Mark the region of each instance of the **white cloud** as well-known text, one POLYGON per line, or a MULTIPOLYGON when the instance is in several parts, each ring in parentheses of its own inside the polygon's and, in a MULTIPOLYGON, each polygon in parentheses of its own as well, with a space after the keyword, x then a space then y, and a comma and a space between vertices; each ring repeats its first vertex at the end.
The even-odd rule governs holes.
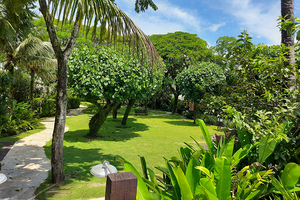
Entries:
POLYGON ((218 30, 221 26, 225 26, 226 24, 226 22, 222 22, 224 23, 214 24, 208 28, 210 30, 214 32, 218 30))
MULTIPOLYGON (((183 9, 179 6, 173 4, 166 0, 160 1, 154 1, 158 7, 158 11, 154 11, 150 8, 144 13, 135 14, 134 10, 134 6, 135 0, 123 0, 126 4, 128 9, 124 10, 128 15, 147 35, 158 34, 165 34, 170 32, 181 31, 195 30, 195 32, 200 32, 200 20, 196 13, 190 10, 183 9)), ((118 6, 118 1, 116 1, 116 2, 118 6)))
POLYGON ((277 27, 277 19, 280 14, 280 2, 278 1, 272 4, 271 3, 267 5, 255 4, 250 0, 229 0, 226 2, 228 6, 225 8, 225 12, 226 12, 234 16, 240 25, 244 26, 248 31, 250 33, 264 37, 268 39, 272 44, 280 44, 280 33, 277 27), (268 10, 263 10, 267 6, 268 10))

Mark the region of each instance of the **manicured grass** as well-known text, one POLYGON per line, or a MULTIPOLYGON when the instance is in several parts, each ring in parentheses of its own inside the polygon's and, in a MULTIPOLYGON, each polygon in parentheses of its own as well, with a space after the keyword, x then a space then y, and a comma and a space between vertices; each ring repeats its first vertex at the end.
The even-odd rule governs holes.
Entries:
MULTIPOLYGON (((174 156, 178 156, 178 148, 184 146, 183 142, 195 145, 193 141, 190 137, 191 136, 201 143, 205 143, 202 137, 201 131, 199 127, 194 125, 191 120, 186 119, 179 115, 149 116, 130 116, 128 119, 128 125, 132 128, 117 128, 120 124, 121 117, 116 120, 109 117, 102 127, 99 132, 104 138, 92 139, 84 138, 88 131, 88 122, 92 115, 82 115, 66 119, 70 130, 65 133, 64 148, 64 156, 65 174, 69 175, 63 184, 55 185, 51 185, 48 180, 39 189, 40 193, 38 199, 85 199, 96 198, 105 196, 105 185, 106 179, 95 177, 90 174, 90 169, 94 166, 101 163, 107 159, 112 165, 116 166, 119 172, 125 171, 121 163, 114 161, 114 156, 119 155, 131 162, 141 174, 141 169, 139 156, 145 156, 148 166, 156 172, 155 166, 164 166, 164 157, 168 159, 174 156)), ((51 147, 51 142, 48 142, 45 147, 46 154, 50 159, 51 147)), ((207 126, 211 134, 218 133, 215 126, 207 126)))
MULTIPOLYGON (((84 110, 83 109, 83 113, 88 114, 94 114, 98 111, 98 107, 89 102, 83 102, 80 104, 88 107, 88 108, 84 110)), ((157 110, 153 110, 149 108, 148 109, 148 115, 163 114, 167 113, 165 111, 157 110)), ((130 112, 129 115, 140 115, 142 116, 146 114, 142 113, 135 114, 135 111, 133 110, 138 109, 143 110, 146 108, 144 107, 133 107, 130 112)), ((122 106, 118 111, 118 115, 121 117, 123 116, 126 110, 126 106, 122 106)))
POLYGON ((6 137, 0 138, 0 142, 15 142, 30 135, 37 133, 47 128, 42 124, 38 122, 38 124, 36 128, 36 129, 25 132, 17 135, 6 137))

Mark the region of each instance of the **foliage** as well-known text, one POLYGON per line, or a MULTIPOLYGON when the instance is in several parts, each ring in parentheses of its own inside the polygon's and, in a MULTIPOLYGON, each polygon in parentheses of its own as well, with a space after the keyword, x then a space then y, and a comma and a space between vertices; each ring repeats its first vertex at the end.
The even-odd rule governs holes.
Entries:
POLYGON ((126 171, 131 171, 138 177, 140 184, 138 184, 138 195, 137 199, 147 199, 147 196, 156 194, 155 199, 208 199, 212 200, 225 199, 258 199, 267 193, 268 186, 273 173, 272 169, 266 170, 260 168, 262 165, 257 162, 245 167, 239 171, 235 170, 238 164, 249 152, 254 145, 248 144, 234 153, 234 138, 228 142, 224 140, 215 148, 212 142, 208 130, 202 120, 197 121, 201 129, 209 150, 205 150, 195 139, 196 144, 198 145, 198 149, 186 143, 187 147, 179 149, 179 157, 173 157, 169 160, 165 159, 166 167, 157 167, 163 173, 163 177, 154 174, 152 170, 148 168, 145 159, 141 156, 141 164, 143 169, 143 178, 138 172, 128 161, 120 156, 114 157, 124 165, 126 171))
POLYGON ((1 124, 0 129, 1 137, 6 136, 18 134, 22 132, 34 129, 37 124, 37 120, 35 116, 35 112, 30 109, 30 105, 26 103, 23 102, 17 103, 14 99, 13 104, 13 106, 9 108, 14 110, 12 110, 12 115, 9 117, 5 117, 3 121, 2 120, 3 124, 1 124))
POLYGON ((181 94, 179 89, 178 84, 175 79, 183 70, 189 67, 192 63, 200 61, 209 61, 213 55, 212 50, 207 47, 208 46, 206 42, 195 35, 197 34, 192 34, 181 32, 176 32, 174 33, 169 33, 165 35, 153 35, 149 37, 149 38, 154 45, 156 49, 166 65, 166 69, 164 82, 163 86, 167 87, 171 91, 175 98, 173 105, 173 113, 176 112, 178 96, 181 94))
POLYGON ((119 104, 128 99, 141 99, 145 100, 150 98, 161 85, 161 72, 158 68, 155 70, 142 65, 138 59, 131 58, 126 54, 108 48, 92 49, 83 48, 74 51, 69 61, 69 82, 76 93, 94 103, 99 107, 100 111, 94 115, 90 122, 90 135, 96 136, 98 131, 105 120, 109 112, 119 104), (104 104, 101 104, 101 99, 105 100, 104 104))
POLYGON ((38 118, 39 117, 53 117, 55 115, 56 109, 56 100, 54 99, 48 98, 50 99, 38 98, 34 98, 33 101, 32 106, 33 110, 36 110, 38 118))
POLYGON ((7 115, 8 110, 7 109, 8 105, 9 91, 9 86, 12 84, 13 80, 12 76, 10 76, 7 72, 1 71, 0 72, 0 103, 1 101, 0 108, 0 120, 7 115))
POLYGON ((154 93, 160 85, 161 79, 159 72, 152 71, 141 65, 137 60, 131 59, 126 54, 122 54, 109 48, 91 49, 82 48, 84 49, 75 50, 70 59, 69 72, 69 82, 76 92, 93 102, 102 99, 109 99, 121 103, 130 98, 137 99, 146 99, 154 93))
POLYGON ((296 39, 300 41, 300 19, 295 18, 297 17, 292 16, 291 19, 286 19, 287 17, 287 15, 283 17, 281 16, 280 16, 277 21, 279 21, 278 24, 278 28, 279 26, 280 30, 284 30, 288 32, 286 33, 289 35, 294 35, 296 32, 296 39))
POLYGON ((198 101, 202 99, 205 93, 211 93, 215 91, 218 85, 225 81, 225 77, 223 72, 221 68, 217 65, 212 63, 202 62, 200 63, 194 64, 189 68, 183 71, 176 79, 177 82, 179 87, 182 91, 182 94, 184 94, 186 99, 194 101, 198 101))
POLYGON ((79 108, 81 102, 81 98, 75 97, 69 97, 68 100, 68 108, 71 109, 79 108))

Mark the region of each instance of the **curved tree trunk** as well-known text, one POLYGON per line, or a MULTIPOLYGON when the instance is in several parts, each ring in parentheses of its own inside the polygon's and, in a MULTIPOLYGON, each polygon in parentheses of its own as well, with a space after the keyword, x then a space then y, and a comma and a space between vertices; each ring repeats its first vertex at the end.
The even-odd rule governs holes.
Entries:
POLYGON ((129 101, 125 112, 121 123, 122 125, 126 125, 126 124, 128 117, 129 114, 131 109, 133 106, 136 100, 132 99, 129 100, 129 101))
MULTIPOLYGON (((286 64, 286 66, 288 65, 295 64, 294 42, 294 35, 289 35, 288 36, 287 31, 283 30, 281 32, 281 43, 283 43, 286 47, 290 47, 291 48, 287 50, 286 59, 287 57, 288 61, 286 64)), ((293 20, 294 14, 294 0, 281 0, 281 13, 282 17, 287 17, 284 19, 288 19, 293 20)), ((289 76, 290 83, 290 87, 293 88, 296 86, 296 76, 295 71, 296 73, 296 69, 294 66, 293 70, 293 74, 289 76)))
POLYGON ((89 134, 88 132, 87 136, 99 136, 98 132, 105 121, 108 115, 112 110, 113 109, 119 104, 115 102, 113 103, 112 103, 109 101, 107 101, 106 106, 105 106, 97 113, 92 117, 89 123, 89 134))
POLYGON ((113 118, 116 119, 117 117, 117 111, 121 108, 121 104, 117 105, 113 110, 113 118))

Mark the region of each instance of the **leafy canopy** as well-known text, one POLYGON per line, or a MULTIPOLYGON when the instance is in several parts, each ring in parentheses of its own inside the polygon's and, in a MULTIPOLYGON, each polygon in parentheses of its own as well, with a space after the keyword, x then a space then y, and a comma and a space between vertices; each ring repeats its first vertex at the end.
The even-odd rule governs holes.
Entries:
POLYGON ((182 92, 185 96, 185 98, 191 100, 195 101, 199 100, 203 97, 206 92, 212 92, 215 90, 217 85, 220 84, 225 81, 225 76, 222 69, 217 65, 213 63, 203 62, 200 62, 193 64, 190 68, 186 69, 181 73, 177 76, 176 80, 178 84, 179 88, 181 88, 182 92))
POLYGON ((142 65, 138 60, 131 57, 125 53, 122 53, 112 49, 108 48, 92 49, 83 48, 76 50, 71 54, 69 61, 69 82, 76 92, 77 92, 93 102, 102 99, 107 99, 121 103, 128 99, 145 99, 154 93, 161 85, 162 78, 161 71, 153 71, 142 65))

